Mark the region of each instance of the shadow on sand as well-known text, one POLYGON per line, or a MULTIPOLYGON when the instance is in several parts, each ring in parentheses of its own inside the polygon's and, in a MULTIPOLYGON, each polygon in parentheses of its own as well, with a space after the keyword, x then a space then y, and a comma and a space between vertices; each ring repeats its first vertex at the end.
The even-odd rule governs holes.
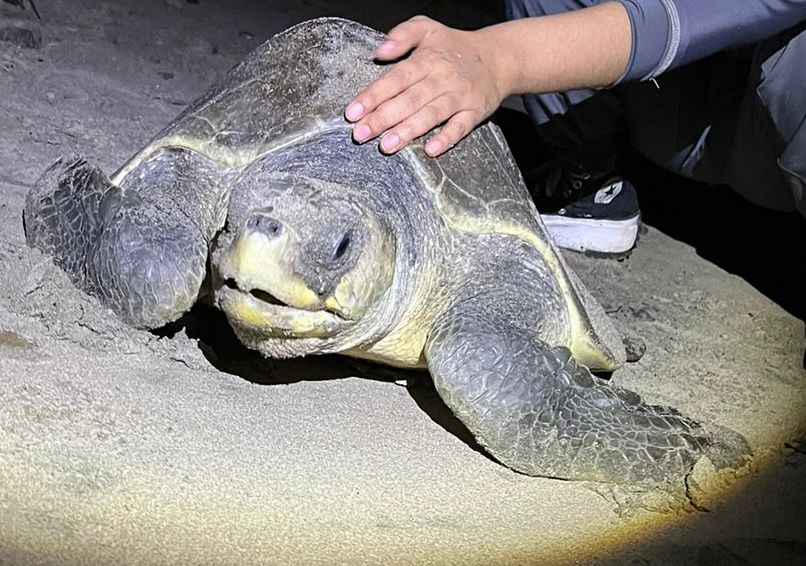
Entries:
POLYGON ((437 424, 476 451, 488 458, 494 460, 476 441, 472 435, 443 402, 439 396, 427 371, 421 370, 405 370, 339 355, 325 355, 283 360, 268 359, 244 346, 235 335, 222 312, 211 307, 198 304, 176 322, 154 332, 160 336, 169 337, 182 333, 197 341, 200 349, 209 363, 221 372, 240 377, 254 384, 269 386, 312 381, 334 380, 354 377, 404 386, 417 405, 437 424))

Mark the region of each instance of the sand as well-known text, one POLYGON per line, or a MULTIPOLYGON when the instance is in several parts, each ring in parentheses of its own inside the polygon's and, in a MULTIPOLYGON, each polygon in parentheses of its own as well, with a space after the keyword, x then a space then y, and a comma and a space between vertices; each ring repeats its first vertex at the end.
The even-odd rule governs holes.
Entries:
POLYGON ((806 372, 803 368, 804 324, 738 278, 701 259, 693 249, 649 228, 631 257, 620 263, 568 254, 568 259, 627 336, 646 345, 644 358, 615 373, 612 380, 640 392, 650 402, 673 405, 696 418, 740 430, 754 447, 756 461, 730 492, 697 499, 698 508, 671 513, 620 487, 525 477, 502 466, 482 453, 441 403, 425 378, 333 357, 285 362, 264 361, 237 345, 221 316, 201 308, 185 324, 160 335, 129 329, 93 299, 78 292, 49 260, 25 245, 20 216, 25 194, 42 170, 60 155, 85 153, 110 172, 263 38, 300 20, 326 14, 346 15, 383 29, 413 12, 411 6, 464 27, 490 20, 492 14, 452 3, 353 3, 352 8, 334 9, 324 2, 266 2, 248 9, 248 2, 99 2, 62 0, 38 5, 42 22, 7 4, 0 4, 0 26, 25 27, 42 37, 39 48, 0 42, 0 486, 0 564, 746 564, 799 564, 806 560, 806 531, 800 514, 806 505, 806 372))

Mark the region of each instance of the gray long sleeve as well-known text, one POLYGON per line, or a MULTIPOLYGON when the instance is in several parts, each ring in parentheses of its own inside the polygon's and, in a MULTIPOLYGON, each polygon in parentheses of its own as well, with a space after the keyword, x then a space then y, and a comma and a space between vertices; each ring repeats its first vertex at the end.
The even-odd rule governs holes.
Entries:
POLYGON ((806 0, 617 0, 627 9, 632 29, 632 50, 627 69, 620 81, 650 79, 668 70, 702 58, 727 48, 753 43, 796 25, 806 19, 806 0))

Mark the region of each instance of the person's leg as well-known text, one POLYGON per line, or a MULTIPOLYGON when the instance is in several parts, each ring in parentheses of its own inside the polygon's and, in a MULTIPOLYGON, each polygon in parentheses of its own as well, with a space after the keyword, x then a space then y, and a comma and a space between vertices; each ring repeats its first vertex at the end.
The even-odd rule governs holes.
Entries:
MULTIPOLYGON (((581 154, 582 159, 589 160, 612 156, 614 136, 622 132, 625 128, 622 106, 619 94, 613 91, 583 89, 557 93, 535 94, 524 94, 522 99, 539 135, 552 153, 565 156, 581 154)), ((508 20, 523 18, 559 14, 598 4, 605 0, 506 0, 505 5, 505 15, 508 20)))
POLYGON ((740 111, 733 143, 733 150, 729 164, 727 183, 752 202, 775 209, 797 210, 806 217, 806 75, 804 65, 806 58, 806 23, 758 44, 755 50, 749 83, 740 111))
MULTIPOLYGON (((527 94, 522 97, 535 129, 552 158, 542 167, 524 175, 546 226, 558 245, 575 250, 620 255, 630 250, 636 241, 640 214, 634 188, 615 173, 619 145, 625 128, 623 109, 619 92, 610 90, 586 90, 542 94, 527 94)), ((513 19, 558 14, 598 4, 604 0, 506 0, 505 5, 506 18, 513 19)))
POLYGON ((637 152, 663 168, 685 177, 708 183, 724 182, 736 119, 747 80, 750 58, 741 54, 723 53, 663 74, 653 83, 633 83, 622 85, 622 92, 630 146, 637 152))
POLYGON ((726 52, 658 77, 656 85, 645 83, 626 85, 622 90, 630 142, 637 151, 663 167, 681 175, 706 182, 727 184, 754 203, 770 208, 785 210, 798 209, 806 215, 806 108, 806 75, 801 71, 806 55, 806 25, 802 25, 740 51, 726 52))

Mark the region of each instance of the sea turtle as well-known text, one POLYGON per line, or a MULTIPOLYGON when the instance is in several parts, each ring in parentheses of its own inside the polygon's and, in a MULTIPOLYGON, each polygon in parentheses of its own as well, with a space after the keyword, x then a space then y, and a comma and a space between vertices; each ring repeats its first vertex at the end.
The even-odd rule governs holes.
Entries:
POLYGON ((369 145, 355 145, 341 111, 352 95, 382 72, 370 55, 383 36, 370 28, 344 19, 324 18, 301 23, 260 46, 109 178, 80 158, 56 162, 29 193, 23 217, 28 243, 45 251, 80 285, 137 327, 154 328, 176 319, 206 292, 225 313, 240 341, 267 356, 278 358, 338 352, 402 367, 427 367, 444 402, 498 461, 530 475, 631 483, 662 482, 684 476, 704 454, 719 465, 733 465, 747 451, 743 439, 734 433, 702 426, 672 409, 645 404, 637 395, 591 374, 590 370, 612 371, 622 362, 623 349, 606 316, 569 269, 547 235, 502 136, 496 126, 486 123, 441 158, 429 159, 417 145, 387 157, 369 145))

